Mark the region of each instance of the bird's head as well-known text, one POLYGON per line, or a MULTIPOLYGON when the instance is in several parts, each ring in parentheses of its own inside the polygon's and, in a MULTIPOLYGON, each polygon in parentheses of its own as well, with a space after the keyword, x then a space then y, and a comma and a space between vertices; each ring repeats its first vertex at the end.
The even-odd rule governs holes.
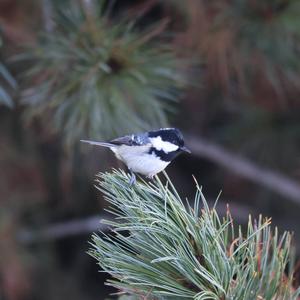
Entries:
POLYGON ((191 151, 185 146, 183 137, 180 131, 176 128, 163 128, 156 131, 150 131, 148 135, 151 142, 156 153, 160 152, 160 155, 162 158, 165 157, 165 159, 170 161, 178 155, 183 152, 191 153, 191 151))

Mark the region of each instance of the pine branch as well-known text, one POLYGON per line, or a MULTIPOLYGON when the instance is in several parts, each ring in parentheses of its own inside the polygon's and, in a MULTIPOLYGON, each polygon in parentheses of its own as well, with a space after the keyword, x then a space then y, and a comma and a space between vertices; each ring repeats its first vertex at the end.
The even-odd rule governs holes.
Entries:
POLYGON ((164 126, 168 123, 166 113, 174 110, 174 103, 178 98, 180 90, 184 84, 182 76, 178 75, 177 68, 178 63, 169 43, 164 40, 155 43, 153 36, 157 41, 164 28, 164 22, 146 30, 139 30, 133 26, 134 20, 124 20, 109 18, 104 8, 105 1, 82 1, 82 6, 72 2, 68 7, 61 7, 53 11, 53 21, 51 32, 43 32, 37 44, 15 57, 15 61, 29 63, 29 67, 21 76, 24 88, 22 92, 22 103, 27 106, 27 115, 29 120, 37 116, 44 120, 50 130, 64 133, 67 142, 73 143, 84 137, 91 137, 95 139, 105 139, 124 134, 141 130, 147 130, 152 127, 164 126))
POLYGON ((287 231, 280 237, 276 228, 272 232, 269 219, 260 219, 254 222, 250 218, 247 228, 235 227, 229 210, 224 218, 219 217, 214 207, 209 208, 198 184, 193 207, 189 203, 185 204, 167 176, 164 184, 157 177, 154 182, 147 183, 141 180, 132 188, 128 183, 129 177, 122 171, 98 175, 98 189, 103 192, 111 206, 109 211, 117 218, 104 222, 112 227, 112 234, 93 235, 91 255, 97 259, 101 268, 113 277, 107 283, 125 292, 149 299, 236 299, 267 299, 296 300, 300 293, 300 288, 293 290, 293 280, 291 246, 291 236, 287 231), (288 265, 291 271, 285 274, 288 265))
MULTIPOLYGON (((38 229, 28 228, 23 228, 17 235, 18 241, 24 244, 29 244, 66 238, 77 235, 84 234, 89 234, 94 231, 100 230, 105 232, 109 230, 109 226, 105 224, 99 222, 99 219, 108 218, 108 216, 96 215, 70 221, 67 220, 53 224, 49 224, 44 227, 38 229)), ((247 222, 250 208, 243 205, 237 204, 233 204, 231 207, 231 213, 239 222, 243 223, 247 222)), ((218 208, 218 212, 222 214, 226 214, 228 201, 226 202, 219 202, 218 208)), ((295 224, 297 220, 289 218, 290 219, 283 219, 280 224, 295 224)), ((213 200, 208 203, 213 205, 213 200)))
POLYGON ((93 231, 98 230, 107 230, 107 225, 99 223, 99 219, 103 217, 99 216, 91 216, 87 218, 79 219, 70 221, 66 221, 49 225, 43 228, 39 228, 38 230, 28 229, 24 229, 19 232, 17 238, 21 243, 28 244, 46 241, 59 239, 82 234, 89 234, 93 231))

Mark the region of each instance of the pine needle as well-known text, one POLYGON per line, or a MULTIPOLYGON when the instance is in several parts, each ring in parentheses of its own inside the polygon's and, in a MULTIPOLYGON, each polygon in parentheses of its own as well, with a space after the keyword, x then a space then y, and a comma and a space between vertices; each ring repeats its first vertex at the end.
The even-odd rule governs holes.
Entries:
POLYGON ((157 176, 153 182, 138 181, 136 185, 129 187, 127 174, 123 171, 115 170, 111 173, 99 174, 97 183, 117 218, 109 222, 113 231, 107 235, 103 233, 93 235, 90 253, 96 259, 103 270, 111 275, 113 279, 109 280, 108 284, 132 295, 148 297, 144 299, 235 299, 265 299, 296 300, 300 293, 300 289, 295 290, 292 285, 293 281, 293 272, 286 273, 288 264, 291 271, 291 235, 287 231, 280 238, 276 229, 272 232, 269 219, 260 218, 254 225, 250 218, 247 228, 237 230, 237 237, 232 229, 232 218, 230 214, 221 220, 214 208, 209 207, 198 185, 193 209, 189 204, 185 206, 167 174, 163 182, 157 176), (202 204, 202 210, 198 209, 202 204))

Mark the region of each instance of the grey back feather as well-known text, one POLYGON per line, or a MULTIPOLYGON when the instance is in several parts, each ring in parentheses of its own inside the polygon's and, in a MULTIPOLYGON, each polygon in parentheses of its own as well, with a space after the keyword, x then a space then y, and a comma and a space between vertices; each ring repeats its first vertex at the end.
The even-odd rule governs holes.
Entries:
POLYGON ((115 140, 110 141, 110 143, 117 145, 121 145, 136 146, 140 146, 148 144, 150 141, 147 133, 144 133, 140 134, 135 134, 129 135, 114 139, 115 140))
POLYGON ((140 134, 134 134, 121 137, 112 140, 108 142, 102 142, 87 140, 80 140, 81 142, 88 143, 92 145, 102 146, 107 147, 112 147, 124 145, 133 146, 141 146, 150 143, 150 141, 147 133, 144 133, 140 134))
POLYGON ((117 146, 115 144, 107 142, 100 142, 88 140, 80 140, 80 142, 87 143, 93 145, 101 146, 105 147, 109 147, 109 148, 117 146))

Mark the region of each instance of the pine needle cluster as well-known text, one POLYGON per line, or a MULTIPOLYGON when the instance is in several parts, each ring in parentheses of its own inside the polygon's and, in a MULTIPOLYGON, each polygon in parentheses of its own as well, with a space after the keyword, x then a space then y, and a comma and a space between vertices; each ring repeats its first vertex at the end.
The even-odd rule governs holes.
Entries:
POLYGON ((296 300, 300 293, 300 287, 296 291, 293 287, 293 266, 291 248, 291 235, 287 232, 280 236, 277 229, 271 230, 269 219, 260 218, 256 223, 250 219, 247 228, 235 227, 229 211, 224 218, 220 218, 215 208, 209 208, 200 188, 197 184, 194 204, 184 203, 167 175, 165 184, 158 177, 152 182, 138 181, 136 185, 128 186, 128 175, 121 171, 115 171, 111 173, 99 174, 97 181, 97 188, 103 192, 111 206, 109 210, 116 218, 111 221, 104 221, 113 228, 110 234, 93 235, 91 255, 97 259, 101 268, 113 277, 107 284, 142 299, 216 299, 248 300, 261 299, 296 300))
POLYGON ((66 7, 58 8, 54 15, 54 27, 53 32, 43 32, 38 44, 18 56, 18 60, 30 62, 30 66, 23 75, 23 103, 27 105, 29 117, 37 116, 47 117, 48 127, 64 133, 68 140, 72 142, 83 137, 106 138, 158 126, 165 126, 167 122, 166 113, 171 110, 178 98, 180 90, 183 84, 182 77, 178 75, 175 55, 167 41, 158 38, 164 28, 163 24, 157 24, 150 28, 141 30, 137 29, 133 20, 110 18, 105 8, 105 1, 90 1, 93 9, 89 9, 75 1, 70 3, 68 9, 66 7))
MULTIPOLYGON (((258 86, 262 85, 271 89, 281 102, 276 103, 273 96, 272 101, 278 107, 283 107, 283 103, 288 104, 297 103, 290 99, 292 94, 299 90, 299 61, 298 57, 299 47, 299 34, 300 2, 296 0, 264 0, 260 1, 238 0, 229 1, 225 0, 217 1, 191 1, 191 6, 195 12, 195 21, 202 30, 196 31, 192 29, 196 25, 192 22, 191 33, 196 46, 199 50, 203 60, 207 62, 207 70, 209 75, 218 87, 222 88, 227 94, 236 89, 243 100, 247 95, 253 101, 260 95, 258 86)), ((264 98, 260 103, 266 103, 264 98)))

